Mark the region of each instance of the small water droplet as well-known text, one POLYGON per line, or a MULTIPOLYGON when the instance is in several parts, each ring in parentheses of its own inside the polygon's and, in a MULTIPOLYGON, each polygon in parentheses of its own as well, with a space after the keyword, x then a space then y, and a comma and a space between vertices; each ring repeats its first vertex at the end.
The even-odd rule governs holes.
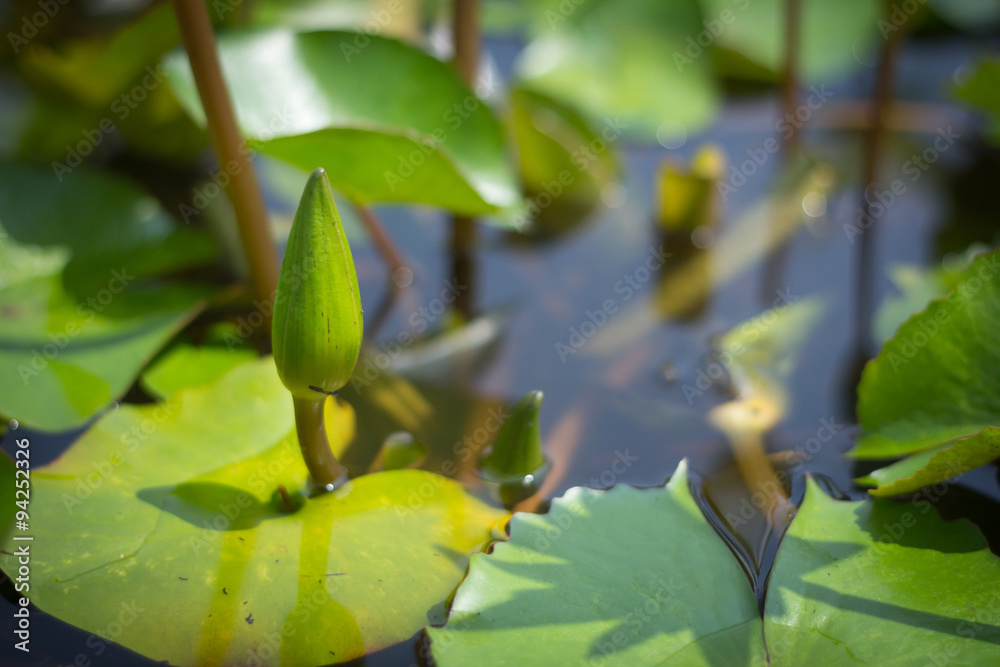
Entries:
POLYGON ((397 287, 404 288, 409 286, 412 284, 414 277, 413 271, 407 267, 403 266, 398 268, 393 272, 392 279, 394 283, 397 287))
POLYGON ((657 130, 656 134, 658 142, 664 147, 670 149, 675 149, 679 148, 685 144, 687 139, 687 131, 685 126, 677 121, 667 120, 662 123, 657 130))
POLYGON ((693 231, 691 235, 691 239, 694 246, 700 249, 706 249, 714 245, 715 241, 715 233, 710 227, 704 226, 698 226, 693 231))
POLYGON ((809 216, 813 218, 817 218, 822 216, 826 213, 827 207, 827 199, 823 194, 815 191, 810 191, 803 197, 802 204, 803 211, 809 216))
POLYGON ((604 204, 610 208, 618 208, 624 205, 626 201, 626 188, 620 183, 612 182, 605 185, 602 189, 600 195, 604 204))
POLYGON ((680 377, 678 371, 670 361, 661 363, 660 370, 661 375, 666 382, 671 383, 678 381, 680 377))
POLYGON ((19 427, 19 422, 15 419, 11 419, 9 422, 9 426, 10 430, 15 430, 19 427))
POLYGON ((111 406, 111 409, 114 410, 118 410, 120 406, 120 404, 116 401, 114 401, 111 406))

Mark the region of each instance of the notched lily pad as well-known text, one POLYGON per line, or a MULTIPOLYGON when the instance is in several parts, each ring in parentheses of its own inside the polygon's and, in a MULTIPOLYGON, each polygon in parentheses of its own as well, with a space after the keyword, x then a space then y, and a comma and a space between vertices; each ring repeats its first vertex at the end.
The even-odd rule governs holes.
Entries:
POLYGON ((468 575, 456 593, 447 625, 428 628, 433 656, 439 666, 475 664, 583 664, 606 665, 671 664, 687 665, 922 664, 931 656, 945 656, 948 664, 990 664, 1000 652, 1000 561, 989 551, 982 535, 969 521, 944 522, 927 503, 902 504, 877 499, 858 502, 835 501, 808 479, 803 503, 783 540, 767 582, 763 624, 747 579, 735 559, 702 515, 690 493, 683 461, 666 488, 644 489, 620 486, 605 492, 573 488, 546 515, 514 514, 509 541, 497 544, 492 554, 473 555, 468 575))
POLYGON ((447 626, 428 629, 434 659, 439 666, 479 664, 577 664, 625 665, 660 664, 672 658, 682 664, 711 664, 715 660, 732 660, 728 664, 763 664, 765 660, 757 604, 742 569, 701 513, 689 490, 685 463, 681 464, 665 488, 643 489, 620 485, 604 492, 576 487, 554 501, 547 515, 516 513, 511 521, 509 541, 496 544, 491 554, 473 555, 468 576, 455 595, 447 626))
MULTIPOLYGON (((425 471, 401 470, 360 477, 338 493, 305 500, 301 494, 307 475, 295 438, 291 401, 268 358, 238 366, 210 385, 176 391, 160 403, 124 407, 102 418, 58 461, 33 472, 32 525, 35 532, 31 600, 47 613, 153 658, 178 665, 213 664, 297 665, 342 662, 409 638, 426 623, 444 620, 444 602, 464 573, 469 552, 480 549, 504 514, 468 496, 459 484, 425 471)), ((328 426, 351 428, 352 411, 344 405, 327 413, 328 426)), ((0 561, 7 573, 16 570, 16 560, 5 554, 0 561)))
POLYGON ((950 665, 991 664, 1000 653, 1000 560, 990 552, 980 532, 969 521, 944 522, 927 502, 899 503, 884 501, 841 502, 828 497, 810 479, 803 503, 780 547, 770 579, 765 610, 764 631, 772 665, 837 664, 932 664, 942 657, 950 665))

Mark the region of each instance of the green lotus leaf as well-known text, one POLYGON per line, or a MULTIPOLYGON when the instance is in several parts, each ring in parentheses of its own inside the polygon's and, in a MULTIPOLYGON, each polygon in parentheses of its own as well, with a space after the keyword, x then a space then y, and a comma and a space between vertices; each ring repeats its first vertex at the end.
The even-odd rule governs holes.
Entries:
MULTIPOLYGON (((847 0, 836 4, 822 0, 801 0, 800 49, 797 60, 801 75, 805 81, 820 82, 849 68, 860 66, 859 58, 867 58, 884 36, 880 34, 881 4, 874 0, 847 0)), ((700 0, 705 23, 698 27, 709 36, 692 33, 692 45, 686 45, 691 53, 698 53, 699 40, 704 42, 710 38, 713 46, 735 52, 774 77, 781 71, 785 54, 785 0, 700 0)))
POLYGON ((994 144, 1000 142, 1000 63, 995 59, 983 59, 976 68, 958 87, 956 92, 960 98, 987 111, 990 122, 990 138, 994 144))
POLYGON ((959 439, 976 435, 988 427, 1000 427, 1000 340, 991 333, 1000 329, 1000 254, 995 252, 978 257, 961 275, 954 288, 945 296, 932 300, 925 310, 912 315, 885 344, 878 356, 866 366, 858 390, 858 416, 862 431, 852 455, 860 459, 887 458, 913 453, 959 439))
POLYGON ((553 503, 547 515, 516 513, 511 520, 509 541, 496 544, 491 554, 474 554, 467 577, 454 597, 447 626, 428 629, 435 661, 439 666, 480 664, 542 665, 551 664, 634 665, 657 664, 765 664, 758 606, 743 570, 703 515, 691 495, 683 462, 665 488, 643 489, 621 486, 605 491, 575 488, 553 503))
POLYGON ((193 230, 178 230, 156 201, 125 181, 81 168, 63 176, 62 182, 46 170, 0 161, 0 314, 0 414, 17 419, 28 427, 52 432, 77 427, 125 393, 146 362, 186 323, 203 308, 211 288, 155 279, 159 274, 203 263, 215 257, 215 245, 208 236, 193 230))
POLYGON ((828 497, 810 479, 802 506, 783 540, 770 577, 764 619, 764 633, 772 665, 927 664, 971 665, 990 664, 1000 653, 1000 560, 989 551, 980 531, 968 521, 944 522, 928 502, 902 503, 883 501, 841 502, 828 497))
POLYGON ((906 494, 958 476, 972 469, 986 464, 1000 457, 1000 429, 990 427, 974 436, 919 452, 883 468, 874 471, 862 481, 875 484, 877 488, 869 492, 874 496, 888 497, 906 494))
MULTIPOLYGON (((513 172, 506 158, 502 128, 490 110, 457 76, 447 64, 397 40, 342 31, 300 32, 278 29, 235 32, 219 35, 222 64, 241 126, 257 149, 308 170, 323 167, 335 188, 357 202, 412 202, 440 206, 464 214, 484 214, 515 209, 521 199, 513 172)), ((191 115, 204 124, 204 116, 186 56, 178 51, 164 61, 172 87, 191 115)), ((485 82, 478 91, 486 95, 493 84, 485 82)))
POLYGON ((141 386, 154 397, 165 398, 182 389, 194 387, 209 383, 221 377, 237 366, 257 358, 256 352, 248 347, 237 346, 227 347, 208 345, 197 347, 187 344, 175 344, 149 365, 140 378, 141 386))
POLYGON ((587 115, 597 125, 607 140, 616 141, 624 135, 683 142, 689 134, 710 122, 717 105, 717 90, 711 76, 711 55, 685 60, 686 39, 703 29, 698 3, 694 0, 597 0, 581 4, 557 0, 546 0, 533 4, 530 30, 534 36, 518 60, 518 69, 523 85, 555 98, 587 115))
MULTIPOLYGON (((101 418, 58 461, 32 471, 32 601, 45 612, 155 659, 178 665, 232 664, 293 665, 339 663, 409 638, 426 623, 444 621, 444 602, 464 573, 469 553, 480 549, 504 514, 468 496, 459 484, 425 471, 401 470, 360 477, 339 492, 305 500, 300 492, 308 477, 295 440, 291 399, 278 378, 271 358, 240 365, 210 384, 178 391, 161 402, 139 406, 125 405, 101 418), (279 486, 290 494, 283 500, 279 486)), ((5 542, 0 564, 7 573, 15 571, 14 542, 5 542)), ((342 405, 333 423, 348 429, 352 412, 342 405)))
POLYGON ((511 519, 510 540, 496 544, 492 553, 473 556, 468 575, 457 590, 446 626, 428 628, 433 655, 438 665, 495 664, 540 665, 569 663, 607 666, 644 664, 782 666, 813 664, 923 664, 943 655, 946 664, 990 664, 1000 650, 1000 561, 990 552, 982 535, 969 521, 944 522, 927 503, 901 504, 878 499, 847 503, 829 498, 810 478, 802 504, 781 544, 768 579, 762 622, 746 576, 693 501, 683 461, 666 488, 641 489, 619 486, 607 491, 573 488, 543 516, 516 513, 511 519))
POLYGON ((514 89, 510 96, 511 111, 509 121, 510 131, 517 144, 521 176, 530 199, 521 229, 550 238, 575 229, 599 202, 602 188, 618 179, 620 170, 617 152, 599 133, 603 128, 594 128, 575 111, 546 95, 526 89, 514 89))

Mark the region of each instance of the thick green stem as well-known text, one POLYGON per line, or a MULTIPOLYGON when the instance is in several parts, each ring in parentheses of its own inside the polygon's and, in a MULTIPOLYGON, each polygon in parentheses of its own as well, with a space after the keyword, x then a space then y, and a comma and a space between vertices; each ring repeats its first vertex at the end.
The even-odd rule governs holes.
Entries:
POLYGON ((330 447, 325 428, 324 417, 324 409, 325 397, 315 400, 311 400, 293 397, 296 428, 302 454, 313 483, 328 490, 338 487, 347 481, 347 471, 337 460, 330 447))
POLYGON ((261 301, 271 303, 277 283, 278 271, 277 251, 271 236, 266 209, 253 167, 244 150, 230 99, 221 72, 212 25, 203 0, 174 0, 175 10, 184 44, 206 116, 209 134, 220 166, 231 176, 227 192, 235 212, 243 249, 249 265, 254 295, 261 301))

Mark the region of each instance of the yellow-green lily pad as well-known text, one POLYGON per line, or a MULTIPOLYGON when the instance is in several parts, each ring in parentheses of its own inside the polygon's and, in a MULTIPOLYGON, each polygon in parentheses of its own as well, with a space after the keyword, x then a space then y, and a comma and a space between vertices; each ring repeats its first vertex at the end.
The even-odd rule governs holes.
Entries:
MULTIPOLYGON (((309 499, 301 497, 307 476, 295 436, 291 399, 278 378, 270 358, 239 365, 212 383, 175 392, 161 402, 140 406, 124 405, 100 419, 57 461, 32 472, 31 525, 33 530, 31 599, 42 611, 146 655, 176 665, 239 664, 270 665, 310 665, 342 662, 407 639, 427 623, 444 621, 444 603, 464 574, 469 553, 481 549, 505 514, 469 496, 459 484, 426 471, 400 470, 357 478, 340 492, 309 499)), ((351 411, 344 405, 328 414, 328 422, 350 428, 351 411)), ((7 573, 15 570, 14 542, 5 543, 0 563, 7 573)))

